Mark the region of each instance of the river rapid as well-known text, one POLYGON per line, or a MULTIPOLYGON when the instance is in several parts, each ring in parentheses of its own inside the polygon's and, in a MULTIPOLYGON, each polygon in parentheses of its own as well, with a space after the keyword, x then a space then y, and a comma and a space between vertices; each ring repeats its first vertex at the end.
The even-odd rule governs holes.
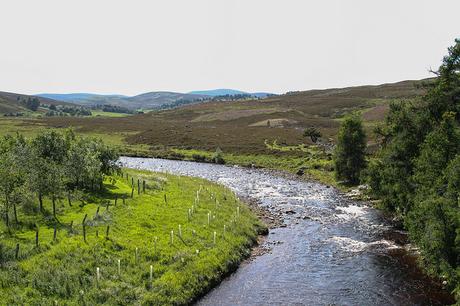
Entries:
POLYGON ((364 202, 352 201, 335 189, 315 182, 305 182, 264 170, 209 164, 148 158, 122 157, 120 161, 125 167, 198 177, 210 180, 226 186, 241 196, 253 200, 266 209, 275 217, 283 220, 282 226, 272 229, 261 247, 267 250, 263 254, 243 263, 238 270, 200 300, 197 305, 441 305, 453 303, 452 297, 437 283, 425 277, 417 267, 413 253, 404 243, 406 234, 395 229, 382 217, 381 213, 364 202))

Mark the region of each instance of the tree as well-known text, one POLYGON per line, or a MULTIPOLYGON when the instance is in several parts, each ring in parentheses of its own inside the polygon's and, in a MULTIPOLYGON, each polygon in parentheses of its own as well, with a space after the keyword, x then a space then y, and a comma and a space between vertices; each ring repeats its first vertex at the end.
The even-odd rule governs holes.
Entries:
POLYGON ((365 158, 366 140, 366 136, 363 130, 361 119, 355 116, 345 118, 339 130, 338 137, 338 142, 334 154, 334 159, 337 179, 344 181, 350 184, 355 184, 359 183, 361 171, 365 168, 366 163, 365 158))
POLYGON ((320 131, 314 127, 309 127, 304 130, 303 135, 305 137, 310 137, 311 141, 314 143, 316 143, 318 139, 318 138, 322 137, 322 135, 320 131))
POLYGON ((408 230, 410 239, 419 247, 424 265, 428 271, 437 276, 444 276, 460 301, 460 128, 460 40, 456 40, 454 46, 450 47, 440 67, 435 73, 437 77, 426 85, 427 92, 422 99, 416 99, 411 102, 406 101, 392 104, 384 126, 379 131, 382 138, 382 148, 377 157, 370 165, 368 173, 368 181, 375 196, 379 197, 386 208, 400 216, 408 230))
POLYGON ((13 209, 13 213, 16 224, 18 221, 18 214, 17 206, 19 203, 18 199, 24 184, 24 176, 23 169, 17 157, 21 151, 22 144, 21 139, 17 139, 10 136, 6 136, 1 140, 0 147, 0 190, 2 206, 5 219, 5 223, 8 228, 10 225, 9 215, 11 207, 13 209))

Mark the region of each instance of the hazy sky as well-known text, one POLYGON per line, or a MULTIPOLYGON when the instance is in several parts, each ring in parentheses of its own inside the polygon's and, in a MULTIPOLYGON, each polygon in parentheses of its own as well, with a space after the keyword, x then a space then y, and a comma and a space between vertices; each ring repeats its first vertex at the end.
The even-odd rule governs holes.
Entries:
POLYGON ((428 69, 438 67, 446 50, 460 34, 460 0, 325 0, 321 1, 295 0, 121 0, 0 0, 0 90, 24 93, 57 92, 87 92, 133 94, 159 90, 182 91, 217 88, 233 88, 248 91, 267 91, 279 93, 287 91, 389 82, 429 77, 428 69))

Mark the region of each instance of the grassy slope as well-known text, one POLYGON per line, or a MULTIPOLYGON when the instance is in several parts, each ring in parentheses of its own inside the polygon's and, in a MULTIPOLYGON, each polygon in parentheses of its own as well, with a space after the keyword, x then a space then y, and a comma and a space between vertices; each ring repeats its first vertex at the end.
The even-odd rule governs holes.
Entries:
MULTIPOLYGON (((84 301, 90 306, 98 303, 115 304, 149 303, 154 304, 186 304, 204 292, 240 262, 248 253, 249 246, 253 244, 257 236, 257 231, 263 227, 247 207, 239 202, 230 191, 218 185, 199 179, 128 170, 130 179, 115 177, 115 183, 106 182, 109 192, 93 196, 84 207, 75 201, 70 208, 65 200, 60 204, 58 217, 60 221, 57 241, 53 242, 53 218, 37 218, 20 212, 21 228, 14 230, 11 236, 7 234, 5 228, 1 228, 1 242, 7 246, 3 251, 3 257, 9 259, 5 269, 0 270, 0 295, 6 304, 52 304, 55 300, 59 304, 79 305, 84 301), (119 198, 117 206, 113 206, 115 197, 131 193, 130 180, 132 175, 148 182, 147 194, 138 195, 136 190, 133 199, 127 199, 125 206, 119 198), (196 194, 201 185, 202 190, 198 207, 189 222, 188 209, 192 207, 196 194), (81 221, 87 213, 87 243, 83 242, 81 221), (35 223, 39 224, 40 245, 37 249, 34 245, 35 232, 33 228, 35 223), (20 243, 20 259, 17 263, 13 257, 15 244, 20 243), (96 267, 102 272, 98 289, 96 283, 96 267), (215 218, 207 226, 207 215, 210 210, 215 218), (153 283, 149 281, 149 266, 153 265, 153 283), (121 276, 117 272, 117 259, 121 259, 121 276), (106 225, 110 225, 109 239, 105 237, 106 225), (170 231, 174 231, 174 243, 170 244, 170 231), (107 211, 103 203, 108 200, 112 203, 107 211), (216 246, 212 243, 214 230, 217 234, 216 246), (182 240, 178 235, 178 226, 182 225, 182 240), (240 206, 240 217, 236 217, 236 206, 240 206), (98 205, 103 205, 97 218, 96 213, 98 205), (224 224, 228 227, 225 237, 223 232, 224 224), (138 263, 134 258, 138 247, 138 263), (218 205, 211 197, 215 193, 218 205), (69 226, 72 220, 74 225, 72 231, 69 226), (158 244, 155 250, 155 236, 158 244), (166 193, 167 204, 163 201, 166 193)), ((47 209, 51 210, 50 203, 46 202, 47 209)))

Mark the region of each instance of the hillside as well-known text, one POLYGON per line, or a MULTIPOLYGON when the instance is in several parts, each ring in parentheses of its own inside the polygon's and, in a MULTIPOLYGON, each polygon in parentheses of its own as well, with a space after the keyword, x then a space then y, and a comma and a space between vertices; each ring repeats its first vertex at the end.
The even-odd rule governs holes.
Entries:
POLYGON ((360 86, 337 89, 315 90, 291 93, 259 100, 248 100, 225 102, 209 102, 181 107, 176 109, 159 111, 127 118, 49 118, 40 123, 55 127, 76 126, 81 132, 116 133, 128 133, 126 140, 131 145, 141 144, 156 147, 195 149, 213 151, 219 146, 224 152, 243 154, 267 152, 266 140, 270 143, 276 140, 279 145, 296 145, 309 142, 301 134, 306 127, 314 126, 322 131, 324 143, 334 140, 341 119, 346 113, 361 112, 370 135, 374 125, 383 120, 390 102, 399 99, 415 99, 425 91, 419 87, 422 81, 405 81, 396 83, 373 86, 360 86))
POLYGON ((214 97, 229 95, 249 95, 256 98, 264 98, 273 94, 265 92, 260 92, 250 93, 238 90, 230 89, 213 89, 215 90, 210 90, 192 91, 188 93, 193 94, 205 95, 209 96, 214 97))
POLYGON ((54 99, 62 101, 70 102, 84 106, 103 105, 113 105, 133 109, 153 109, 172 104, 176 102, 185 100, 190 102, 198 100, 205 100, 210 98, 211 96, 195 94, 188 94, 172 92, 164 92, 161 91, 157 92, 149 92, 134 96, 114 95, 105 95, 86 93, 56 94, 51 93, 37 94, 41 97, 54 99))
POLYGON ((30 98, 37 98, 40 104, 57 105, 72 105, 69 103, 48 98, 29 95, 20 94, 7 92, 0 92, 0 114, 12 113, 23 112, 30 112, 30 110, 21 102, 30 98))
POLYGON ((83 106, 104 105, 113 105, 128 108, 132 110, 139 109, 158 109, 178 106, 188 104, 194 104, 219 97, 239 95, 249 95, 256 98, 264 98, 272 94, 263 92, 253 93, 247 93, 242 91, 230 89, 214 89, 216 90, 194 91, 189 93, 185 93, 162 91, 149 92, 133 96, 116 95, 106 95, 86 93, 77 93, 63 94, 45 93, 39 94, 36 96, 78 104, 83 106))

